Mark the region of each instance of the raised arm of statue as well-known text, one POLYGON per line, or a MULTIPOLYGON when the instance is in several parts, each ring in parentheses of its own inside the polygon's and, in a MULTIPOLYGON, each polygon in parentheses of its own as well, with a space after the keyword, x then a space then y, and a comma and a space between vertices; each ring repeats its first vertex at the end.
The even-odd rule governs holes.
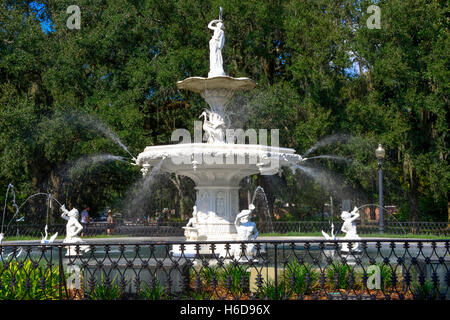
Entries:
POLYGON ((65 208, 65 205, 62 205, 60 209, 61 209, 62 212, 61 217, 62 218, 66 220, 69 220, 70 218, 68 216, 69 211, 65 208))
POLYGON ((220 20, 213 20, 208 24, 208 28, 211 30, 215 31, 218 27, 213 25, 219 22, 223 22, 220 20))
POLYGON ((351 220, 352 222, 356 220, 360 217, 360 215, 358 211, 358 209, 356 206, 351 213, 351 220))

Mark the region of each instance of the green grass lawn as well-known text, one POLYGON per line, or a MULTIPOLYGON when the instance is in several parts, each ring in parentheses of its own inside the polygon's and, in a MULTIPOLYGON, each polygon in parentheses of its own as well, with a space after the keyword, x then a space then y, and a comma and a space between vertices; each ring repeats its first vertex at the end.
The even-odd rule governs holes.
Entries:
MULTIPOLYGON (((111 235, 102 234, 98 235, 87 235, 82 237, 82 239, 99 239, 116 238, 120 238, 133 237, 130 235, 111 235)), ((15 241, 34 240, 41 240, 42 238, 43 237, 29 236, 8 236, 6 237, 5 237, 4 241, 15 241)), ((55 239, 61 240, 65 239, 65 235, 60 235, 62 236, 57 236, 57 238, 55 239)))
MULTIPOLYGON (((360 237, 365 238, 399 238, 422 239, 450 239, 450 235, 413 234, 410 233, 406 234, 391 234, 387 233, 383 234, 379 233, 372 233, 370 234, 360 234, 360 237)), ((307 233, 293 232, 288 232, 286 233, 262 233, 258 235, 261 237, 279 237, 288 236, 311 237, 322 237, 322 234, 319 232, 311 232, 307 233)), ((84 236, 83 239, 99 239, 118 238, 122 238, 133 237, 130 235, 114 235, 99 234, 101 235, 84 236)), ((5 237, 4 241, 13 241, 36 240, 41 240, 43 237, 23 236, 9 236, 5 237)), ((66 237, 62 235, 55 239, 62 240, 66 237)))

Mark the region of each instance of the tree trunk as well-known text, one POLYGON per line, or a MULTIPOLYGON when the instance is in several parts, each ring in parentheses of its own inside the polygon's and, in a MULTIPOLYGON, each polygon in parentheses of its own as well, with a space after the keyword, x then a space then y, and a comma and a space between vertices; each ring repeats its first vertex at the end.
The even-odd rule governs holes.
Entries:
POLYGON ((176 188, 178 192, 179 210, 180 218, 184 220, 187 218, 186 215, 183 199, 184 199, 184 195, 180 178, 176 175, 173 175, 173 178, 171 175, 170 179, 176 188))
POLYGON ((258 175, 258 183, 264 190, 267 198, 270 214, 272 217, 273 213, 275 199, 275 196, 273 192, 272 188, 269 181, 266 177, 262 175, 258 175))
POLYGON ((450 201, 448 201, 447 209, 448 217, 448 224, 447 229, 450 229, 450 201))
MULTIPOLYGON (((415 168, 411 168, 410 179, 409 197, 410 209, 410 214, 411 222, 415 223, 419 221, 418 196, 417 198, 418 189, 417 191, 418 186, 417 175, 415 168)), ((412 228, 412 232, 415 233, 418 231, 416 227, 413 224, 412 228)))

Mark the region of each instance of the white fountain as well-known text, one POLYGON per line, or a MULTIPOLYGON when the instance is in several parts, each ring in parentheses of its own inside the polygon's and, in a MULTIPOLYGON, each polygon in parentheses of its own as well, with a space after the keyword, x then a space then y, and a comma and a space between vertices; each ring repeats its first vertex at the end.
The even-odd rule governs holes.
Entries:
MULTIPOLYGON (((272 146, 256 144, 235 143, 235 137, 231 137, 225 123, 227 116, 227 105, 234 93, 239 90, 252 90, 257 84, 250 78, 234 78, 225 75, 222 63, 222 50, 224 43, 223 21, 220 13, 219 20, 212 20, 207 27, 215 32, 209 42, 210 56, 210 70, 207 78, 199 77, 191 77, 177 83, 179 89, 192 91, 201 95, 209 105, 209 109, 202 113, 203 121, 203 128, 206 144, 200 138, 199 142, 146 147, 144 151, 137 156, 136 164, 142 166, 142 171, 144 175, 150 172, 150 168, 160 164, 160 170, 178 175, 187 176, 193 180, 196 186, 196 203, 194 209, 193 217, 185 228, 185 234, 188 240, 243 240, 254 239, 256 232, 238 232, 237 228, 244 227, 249 230, 248 212, 244 210, 242 216, 247 216, 243 224, 236 218, 239 212, 239 183, 245 177, 256 174, 272 175, 278 173, 282 166, 292 166, 302 161, 302 157, 296 154, 294 149, 278 147, 276 139, 272 139, 272 146), (249 235, 243 239, 244 234, 249 235)), ((196 254, 195 245, 186 245, 185 254, 196 254)), ((209 245, 203 245, 200 253, 210 253, 209 245)), ((218 247, 215 252, 225 256, 224 247, 218 247)), ((174 255, 180 253, 178 248, 173 248, 174 255)))

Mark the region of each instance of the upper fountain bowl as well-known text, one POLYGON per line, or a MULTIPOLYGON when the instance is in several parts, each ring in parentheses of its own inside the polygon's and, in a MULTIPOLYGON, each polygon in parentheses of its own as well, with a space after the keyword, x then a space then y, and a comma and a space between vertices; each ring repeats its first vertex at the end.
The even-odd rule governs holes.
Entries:
POLYGON ((201 93, 207 90, 224 89, 228 91, 233 92, 237 90, 243 90, 247 91, 251 90, 257 86, 256 82, 249 78, 244 77, 236 78, 231 77, 227 76, 219 76, 210 78, 198 77, 191 77, 177 82, 177 88, 192 91, 197 93, 201 93))

